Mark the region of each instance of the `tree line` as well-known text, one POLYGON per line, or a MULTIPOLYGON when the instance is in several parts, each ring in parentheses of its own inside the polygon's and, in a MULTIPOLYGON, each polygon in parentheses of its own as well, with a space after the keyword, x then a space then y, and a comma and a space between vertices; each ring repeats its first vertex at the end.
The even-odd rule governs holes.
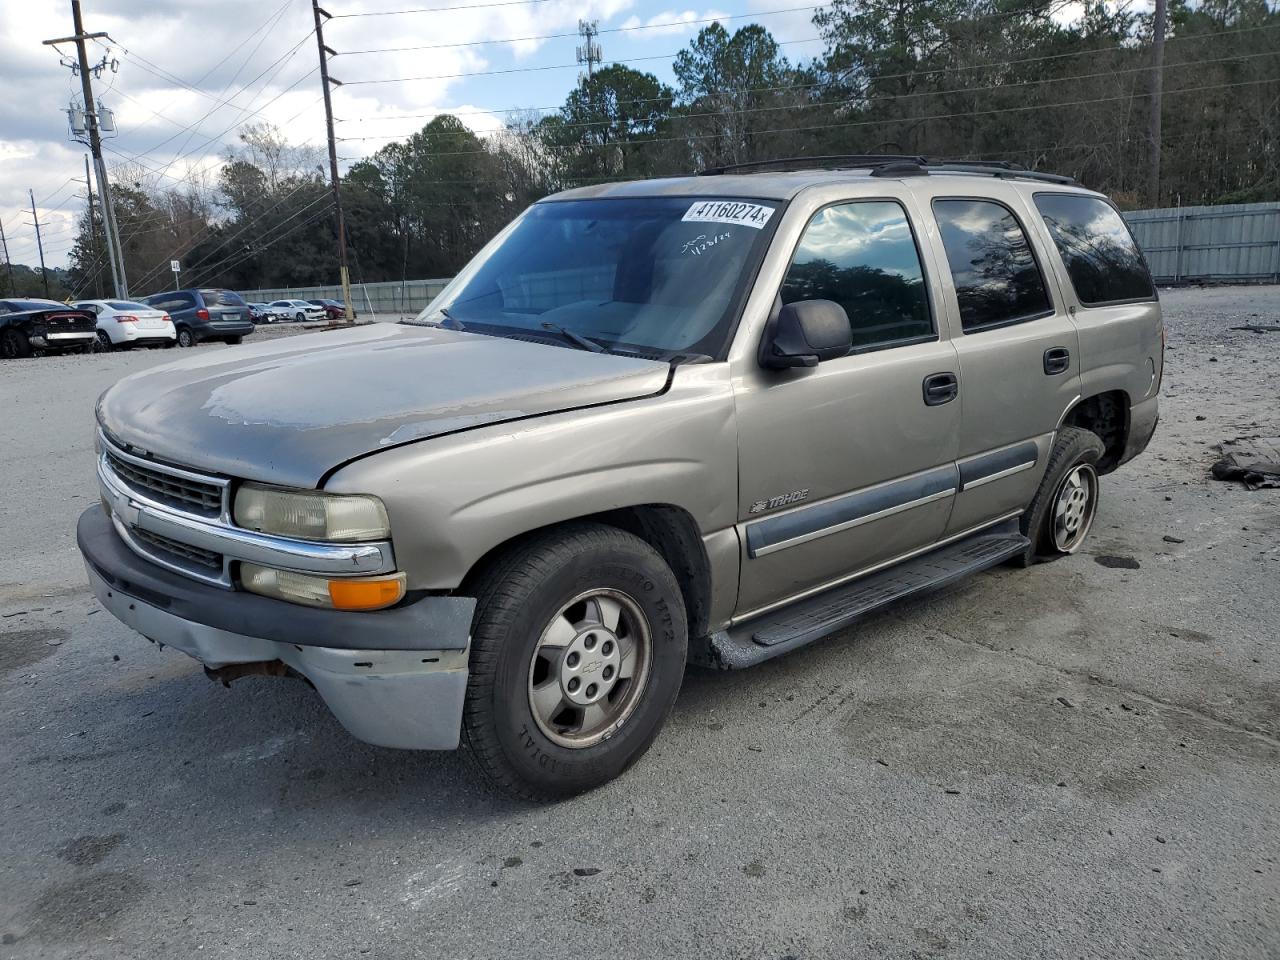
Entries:
MULTIPOLYGON (((354 280, 371 282, 451 275, 521 209, 551 192, 613 180, 671 175, 783 156, 900 153, 955 159, 1016 161, 1034 169, 1069 174, 1128 208, 1280 200, 1280 7, 1267 0, 1172 0, 1165 56, 1159 194, 1147 191, 1152 16, 1119 4, 1040 0, 834 0, 812 18, 825 49, 810 61, 791 62, 765 27, 708 25, 674 58, 672 85, 623 64, 608 65, 581 79, 555 112, 508 115, 500 130, 481 136, 447 113, 350 166, 341 185, 354 280), (1074 21, 1062 22, 1066 10, 1083 10, 1074 21)), ((170 286, 169 259, 182 259, 184 285, 218 285, 241 289, 335 282, 333 203, 318 150, 291 145, 281 131, 262 124, 245 128, 215 180, 167 188, 143 167, 127 170, 115 192, 132 293, 141 295, 170 286)), ((100 236, 91 235, 86 213, 71 257, 70 286, 84 295, 110 288, 100 236)))

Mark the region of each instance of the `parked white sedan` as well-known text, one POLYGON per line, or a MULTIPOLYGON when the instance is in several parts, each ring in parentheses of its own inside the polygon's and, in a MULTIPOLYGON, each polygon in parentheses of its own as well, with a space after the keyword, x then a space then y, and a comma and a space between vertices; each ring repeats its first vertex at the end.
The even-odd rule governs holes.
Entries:
POLYGON ((310 320, 325 320, 327 315, 325 308, 300 299, 285 299, 271 302, 268 306, 271 312, 282 318, 286 318, 300 322, 310 320))
POLYGON ((94 313, 97 318, 97 340, 94 351, 105 352, 116 348, 127 349, 136 346, 161 347, 173 347, 177 341, 176 330, 169 313, 137 302, 116 300, 90 300, 75 303, 76 308, 94 313))

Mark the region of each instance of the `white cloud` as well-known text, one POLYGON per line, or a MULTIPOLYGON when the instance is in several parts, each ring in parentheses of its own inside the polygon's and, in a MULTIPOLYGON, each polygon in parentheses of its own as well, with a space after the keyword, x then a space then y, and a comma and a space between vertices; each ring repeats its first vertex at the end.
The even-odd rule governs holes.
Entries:
MULTIPOLYGON (((95 80, 95 92, 115 113, 120 134, 108 141, 107 166, 119 165, 122 153, 173 182, 191 175, 213 181, 227 147, 235 143, 238 125, 263 119, 281 126, 293 142, 323 145, 324 127, 315 46, 309 5, 273 0, 173 1, 163 6, 146 0, 98 0, 86 12, 86 29, 109 31, 116 46, 90 45, 91 62, 107 54, 120 60, 119 72, 95 80)), ((579 18, 607 21, 631 8, 637 0, 551 0, 543 3, 395 16, 344 16, 327 22, 326 43, 340 53, 332 62, 332 75, 345 84, 333 93, 338 136, 374 136, 378 139, 339 143, 341 157, 367 156, 383 143, 420 127, 434 113, 456 110, 467 125, 481 132, 501 126, 503 115, 483 112, 483 106, 505 107, 519 98, 519 74, 512 74, 509 102, 471 106, 453 102, 469 74, 506 65, 503 55, 526 59, 551 41, 514 39, 574 32, 579 18), (509 39, 514 42, 372 53, 357 51, 509 39), (377 116, 428 114, 402 123, 374 121, 377 116), (359 80, 417 78, 388 83, 362 84, 359 80)), ((14 262, 36 263, 34 233, 29 226, 28 186, 35 190, 42 222, 49 221, 48 265, 65 265, 71 224, 83 206, 69 177, 83 177, 84 146, 68 141, 64 110, 80 84, 41 41, 72 32, 64 3, 6 3, 0 39, 0 209, 14 262)), ((397 7, 385 0, 345 0, 343 15, 397 7)), ((563 39, 564 52, 550 62, 572 62, 572 42, 563 39)), ((452 0, 431 0, 423 5, 455 6, 452 0)))
MULTIPOLYGON (((635 30, 640 37, 644 38, 695 33, 712 22, 727 20, 730 14, 713 9, 700 13, 692 10, 678 11, 665 11, 643 20, 637 16, 633 15, 619 25, 624 29, 635 30)), ((730 25, 726 22, 725 27, 731 29, 730 25)))

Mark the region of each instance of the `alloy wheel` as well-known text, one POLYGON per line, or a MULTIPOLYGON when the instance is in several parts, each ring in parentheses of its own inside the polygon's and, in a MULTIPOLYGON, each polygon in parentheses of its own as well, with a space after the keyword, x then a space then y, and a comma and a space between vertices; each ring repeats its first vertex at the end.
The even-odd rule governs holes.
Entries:
POLYGON ((1062 553, 1074 553, 1085 539, 1091 526, 1096 509, 1098 488, 1098 474, 1092 464, 1082 463, 1072 469, 1063 480, 1055 497, 1052 516, 1052 533, 1055 547, 1062 553))
POLYGON ((571 748, 587 748, 609 737, 631 716, 643 693, 650 672, 652 640, 649 624, 638 604, 621 590, 601 589, 581 593, 562 607, 542 632, 530 663, 528 687, 530 709, 540 730, 556 744, 571 748))

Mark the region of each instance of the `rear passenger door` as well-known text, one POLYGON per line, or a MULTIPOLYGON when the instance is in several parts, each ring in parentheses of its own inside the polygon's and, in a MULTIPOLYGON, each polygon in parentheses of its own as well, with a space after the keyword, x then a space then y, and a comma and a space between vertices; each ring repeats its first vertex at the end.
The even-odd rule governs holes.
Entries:
POLYGON ((931 200, 937 235, 948 268, 947 282, 953 337, 959 363, 961 420, 958 442, 959 488, 946 532, 952 535, 1021 511, 1031 500, 1042 476, 1058 421, 1079 394, 1079 344, 1077 331, 1044 264, 1046 253, 1024 225, 1030 212, 1015 190, 998 188, 996 197, 936 196, 931 200))

